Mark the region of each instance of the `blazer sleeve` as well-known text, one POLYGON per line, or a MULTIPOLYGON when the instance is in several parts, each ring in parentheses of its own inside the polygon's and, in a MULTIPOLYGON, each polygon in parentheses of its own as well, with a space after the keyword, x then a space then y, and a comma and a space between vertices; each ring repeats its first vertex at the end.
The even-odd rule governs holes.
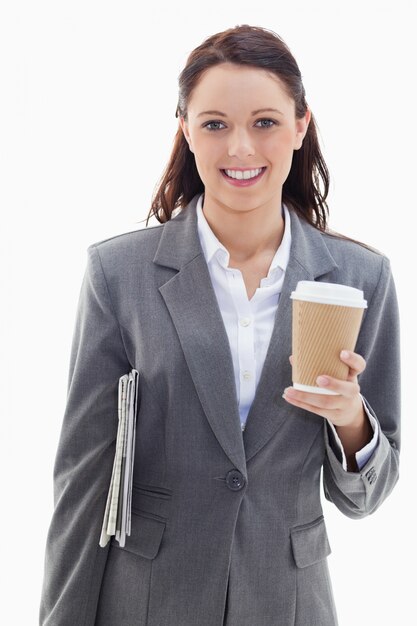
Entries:
POLYGON ((328 428, 324 427, 324 436, 326 452, 323 468, 323 486, 326 499, 332 502, 347 516, 354 519, 364 517, 374 512, 391 492, 399 478, 400 428, 400 345, 398 304, 389 259, 381 254, 381 267, 379 279, 369 302, 355 349, 366 361, 366 368, 358 378, 362 395, 368 409, 377 421, 380 428, 378 444, 372 455, 358 473, 345 471, 330 444, 328 428))
POLYGON ((53 479, 54 509, 46 540, 43 583, 39 616, 41 626, 93 626, 101 583, 110 543, 104 549, 98 545, 112 471, 118 423, 118 391, 119 377, 131 369, 124 346, 120 328, 115 315, 97 247, 93 244, 87 248, 88 259, 80 291, 71 351, 66 405, 55 459, 53 479))

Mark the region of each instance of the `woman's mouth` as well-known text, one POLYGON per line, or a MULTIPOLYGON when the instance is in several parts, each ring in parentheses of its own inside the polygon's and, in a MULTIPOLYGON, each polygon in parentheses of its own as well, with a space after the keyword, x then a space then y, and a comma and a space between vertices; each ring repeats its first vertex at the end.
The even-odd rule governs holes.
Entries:
POLYGON ((240 187, 244 187, 252 185, 259 181, 262 177, 267 167, 263 167, 261 168, 256 168, 249 170, 226 170, 222 169, 220 170, 224 178, 232 185, 240 187))

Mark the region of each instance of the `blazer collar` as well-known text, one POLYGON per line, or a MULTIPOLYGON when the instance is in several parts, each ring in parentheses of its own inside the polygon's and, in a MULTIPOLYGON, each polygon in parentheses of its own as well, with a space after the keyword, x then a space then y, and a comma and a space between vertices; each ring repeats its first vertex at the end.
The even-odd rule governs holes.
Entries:
POLYGON ((161 238, 154 258, 154 262, 160 265, 179 270, 194 258, 203 253, 198 235, 196 205, 200 194, 196 194, 188 204, 176 215, 163 225, 161 238))
MULTIPOLYGON (((294 409, 282 397, 283 389, 291 383, 291 369, 288 358, 291 352, 292 307, 290 297, 299 280, 314 280, 338 266, 330 253, 320 232, 297 215, 291 208, 291 250, 270 342, 256 393, 247 418, 245 432, 241 431, 231 352, 226 331, 198 235, 196 205, 200 194, 196 194, 190 202, 174 217, 163 225, 160 240, 153 260, 156 264, 176 270, 159 288, 179 337, 182 349, 205 414, 217 439, 234 466, 247 477, 246 464, 292 416, 294 409)), ((309 421, 316 428, 322 427, 323 419, 309 421)))
MULTIPOLYGON (((156 253, 153 260, 157 264, 179 270, 198 255, 203 254, 198 234, 196 206, 201 193, 197 193, 192 199, 180 212, 163 225, 162 233, 156 253)), ((322 234, 314 227, 298 216, 295 210, 291 209, 291 256, 304 268, 312 280, 338 266, 325 243, 322 234)))

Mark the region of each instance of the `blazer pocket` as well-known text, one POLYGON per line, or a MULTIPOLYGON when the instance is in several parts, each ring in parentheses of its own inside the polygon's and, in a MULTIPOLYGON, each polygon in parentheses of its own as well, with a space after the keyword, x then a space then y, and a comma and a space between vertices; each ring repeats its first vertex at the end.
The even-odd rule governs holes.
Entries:
POLYGON ((293 527, 290 532, 291 536, 291 541, 294 559, 298 568, 303 568, 318 562, 331 554, 331 548, 328 539, 324 516, 322 515, 315 520, 309 523, 293 527))
POLYGON ((172 491, 165 487, 139 483, 133 483, 132 487, 132 513, 135 512, 139 514, 143 514, 148 517, 162 518, 162 521, 169 519, 170 514, 171 503, 172 497, 172 491))
POLYGON ((160 547, 166 524, 164 520, 138 513, 132 510, 131 521, 131 534, 126 536, 124 547, 120 546, 114 535, 111 540, 111 544, 119 549, 127 551, 148 559, 154 559, 158 553, 160 547))

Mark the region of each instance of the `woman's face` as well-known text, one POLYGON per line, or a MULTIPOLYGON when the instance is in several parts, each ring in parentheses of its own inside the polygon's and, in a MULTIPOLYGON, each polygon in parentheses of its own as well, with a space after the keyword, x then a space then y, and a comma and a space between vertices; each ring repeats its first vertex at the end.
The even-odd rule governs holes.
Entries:
POLYGON ((309 109, 303 119, 296 119, 294 102, 286 93, 279 79, 258 68, 246 67, 224 62, 207 70, 193 91, 188 106, 188 120, 179 119, 184 134, 194 154, 197 169, 205 188, 205 194, 237 210, 251 209, 267 202, 281 202, 282 187, 290 171, 294 151, 301 147, 311 116, 309 109), (267 168, 252 184, 236 184, 236 180, 228 178, 222 170, 252 170, 258 168, 267 168), (257 111, 266 108, 275 110, 257 111))

